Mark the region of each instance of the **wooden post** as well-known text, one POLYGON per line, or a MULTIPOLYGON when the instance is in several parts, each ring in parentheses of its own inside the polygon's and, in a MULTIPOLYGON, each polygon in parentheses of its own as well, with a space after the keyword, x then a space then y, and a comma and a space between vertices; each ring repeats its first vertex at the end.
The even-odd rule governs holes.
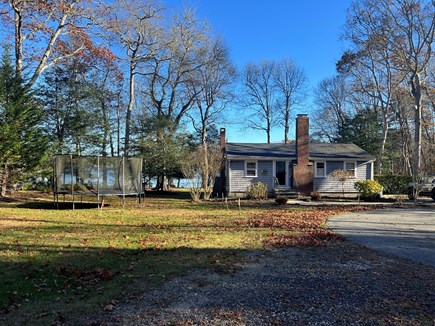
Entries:
POLYGON ((71 153, 70 155, 70 159, 71 177, 71 187, 72 201, 73 211, 75 208, 75 204, 74 199, 75 201, 74 194, 74 187, 75 185, 73 181, 74 174, 73 167, 73 157, 71 153))

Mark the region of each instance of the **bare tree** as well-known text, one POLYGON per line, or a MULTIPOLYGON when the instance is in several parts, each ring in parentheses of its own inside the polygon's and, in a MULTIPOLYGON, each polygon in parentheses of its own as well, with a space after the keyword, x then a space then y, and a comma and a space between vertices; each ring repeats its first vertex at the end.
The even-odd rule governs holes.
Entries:
POLYGON ((299 67, 289 58, 286 58, 276 63, 275 69, 273 74, 277 92, 277 97, 279 104, 279 109, 280 117, 278 118, 284 129, 284 142, 289 143, 289 130, 291 118, 291 113, 295 106, 299 105, 304 100, 307 87, 306 84, 306 77, 303 70, 299 67))
POLYGON ((119 95, 122 91, 124 77, 118 66, 118 62, 115 60, 107 62, 99 60, 94 63, 94 67, 86 77, 86 82, 88 90, 92 94, 96 101, 95 105, 100 106, 101 121, 98 121, 98 126, 96 126, 96 132, 102 132, 101 155, 106 156, 110 153, 111 156, 119 155, 119 151, 115 155, 115 144, 116 146, 115 134, 119 128, 118 123, 119 95))
MULTIPOLYGON (((201 136, 202 156, 203 164, 204 164, 202 180, 204 189, 209 188, 208 184, 210 177, 209 173, 208 160, 209 155, 208 151, 207 130, 213 125, 223 118, 222 114, 228 103, 232 100, 234 95, 231 86, 235 79, 236 75, 236 71, 229 59, 228 50, 223 44, 221 40, 217 39, 210 45, 209 54, 210 58, 207 63, 197 71, 198 76, 195 83, 190 84, 189 88, 193 94, 198 94, 194 102, 193 107, 189 116, 192 120, 192 124, 195 130, 201 136)), ((211 192, 205 190, 205 196, 207 200, 211 192)))
POLYGON ((189 115, 192 121, 195 131, 199 133, 201 137, 201 145, 207 144, 207 130, 212 124, 216 124, 222 118, 222 114, 228 103, 232 101, 234 97, 234 93, 231 87, 236 77, 236 70, 229 58, 229 52, 220 38, 211 43, 208 52, 209 59, 205 65, 198 69, 196 78, 194 83, 189 84, 190 93, 197 94, 192 109, 189 115))
MULTIPOLYGON (((379 173, 382 173, 384 156, 388 133, 391 108, 391 102, 395 91, 399 86, 401 79, 397 76, 393 76, 391 57, 384 48, 383 35, 380 35, 369 42, 364 41, 365 34, 358 35, 355 27, 351 26, 346 31, 352 36, 349 36, 355 45, 355 52, 346 52, 337 64, 337 70, 345 76, 354 91, 365 95, 363 106, 379 111, 382 118, 382 136, 377 163, 379 173), (357 38, 362 36, 362 39, 357 38)), ((359 103, 353 103, 354 107, 359 103)))
POLYGON ((395 122, 398 127, 400 140, 398 142, 400 145, 400 158, 399 162, 395 162, 395 165, 391 167, 393 173, 399 173, 411 175, 412 173, 412 164, 414 146, 413 145, 413 100, 407 89, 402 87, 402 88, 396 90, 392 102, 392 110, 395 122))
MULTIPOLYGON (((148 114, 155 119, 162 121, 171 126, 167 131, 161 128, 156 129, 156 141, 159 142, 166 137, 166 133, 174 134, 182 120, 194 105, 197 98, 203 91, 204 87, 201 80, 201 70, 209 64, 214 58, 210 55, 210 35, 208 25, 198 20, 193 11, 188 10, 171 18, 170 27, 156 45, 151 48, 153 59, 146 62, 141 69, 142 79, 142 93, 144 97, 145 110, 148 110, 148 114)), ((158 186, 164 190, 165 180, 165 175, 161 174, 159 178, 158 186)))
POLYGON ((335 169, 331 174, 332 177, 341 183, 342 189, 342 196, 344 199, 345 195, 345 191, 344 186, 346 182, 352 175, 353 174, 349 171, 342 170, 340 169, 335 169))
POLYGON ((204 199, 207 200, 209 199, 212 193, 217 173, 221 168, 223 159, 221 150, 218 144, 212 144, 207 146, 205 145, 200 146, 199 151, 201 166, 201 170, 202 182, 204 194, 204 199))
POLYGON ((81 52, 84 48, 86 42, 82 42, 74 48, 67 48, 63 46, 62 36, 74 34, 78 37, 82 37, 87 38, 84 26, 80 26, 84 17, 87 1, 79 0, 63 0, 51 1, 35 0, 31 1, 27 0, 0 0, 1 22, 7 31, 11 31, 13 34, 14 45, 15 67, 17 75, 21 76, 26 80, 26 84, 29 88, 34 85, 42 73, 48 68, 57 64, 64 59, 72 57, 81 52), (22 75, 25 71, 26 76, 22 75))
POLYGON ((201 192, 204 192, 204 199, 208 200, 212 193, 214 185, 216 173, 220 170, 222 162, 222 154, 220 148, 217 144, 212 144, 205 153, 206 146, 201 145, 194 151, 190 152, 182 161, 181 167, 184 176, 189 180, 189 184, 192 200, 199 201, 201 192))
POLYGON ((434 1, 401 0, 391 1, 384 1, 380 9, 386 13, 390 18, 391 24, 389 27, 391 32, 390 44, 393 54, 398 60, 397 69, 406 74, 410 88, 410 93, 414 99, 415 109, 415 135, 414 137, 415 145, 413 165, 413 175, 418 177, 421 173, 422 137, 422 131, 423 89, 427 75, 427 69, 431 61, 433 44, 435 33, 435 15, 434 13, 435 5, 434 1))
POLYGON ((191 152, 184 158, 181 165, 181 169, 184 176, 189 182, 189 188, 191 197, 194 202, 196 202, 200 200, 202 189, 202 173, 201 164, 198 158, 197 153, 191 152))
POLYGON ((151 1, 144 2, 139 0, 132 1, 122 0, 117 0, 104 7, 104 14, 101 15, 100 25, 112 34, 112 39, 120 45, 124 49, 129 68, 128 67, 129 85, 128 106, 126 112, 124 148, 124 155, 128 156, 130 151, 130 144, 131 122, 132 113, 135 103, 135 78, 138 73, 138 65, 154 58, 154 47, 162 36, 161 30, 159 26, 159 21, 158 12, 162 10, 151 1))
MULTIPOLYGON (((390 69, 388 77, 390 84, 393 79, 399 80, 405 80, 414 101, 414 138, 413 175, 417 176, 421 174, 422 138, 422 116, 424 100, 424 91, 428 70, 431 65, 435 26, 434 1, 422 0, 362 0, 353 2, 348 19, 348 39, 350 39, 361 48, 365 55, 370 54, 370 61, 385 65, 383 71, 387 68, 390 69)), ((387 100, 384 93, 382 97, 383 102, 391 100, 391 95, 387 100)), ((380 67, 374 67, 378 72, 380 67)))
POLYGON ((422 152, 426 154, 422 157, 423 161, 422 163, 424 172, 425 171, 428 173, 435 174, 435 71, 432 67, 429 72, 429 76, 426 87, 424 88, 426 100, 426 103, 422 113, 423 127, 423 142, 422 146, 423 148, 422 152))
POLYGON ((320 82, 314 91, 314 98, 316 109, 313 121, 314 135, 321 140, 327 140, 330 142, 334 142, 338 137, 337 132, 339 127, 344 125, 346 119, 350 114, 349 101, 350 95, 350 91, 347 86, 345 79, 341 76, 337 76, 325 79, 320 82))
POLYGON ((187 87, 198 80, 198 71, 207 64, 209 59, 207 55, 209 47, 209 29, 207 24, 200 22, 192 11, 187 11, 169 18, 172 24, 169 29, 152 49, 153 54, 153 60, 148 61, 141 70, 144 77, 142 91, 150 100, 149 114, 158 118, 162 116, 173 121, 173 127, 177 129, 182 119, 191 108, 198 95, 203 90, 199 87, 193 91, 187 87))
POLYGON ((254 129, 264 131, 267 137, 267 143, 270 143, 271 139, 271 131, 275 123, 274 116, 276 108, 275 90, 274 77, 275 63, 270 61, 264 61, 259 64, 247 64, 244 69, 242 75, 242 82, 244 89, 244 94, 243 98, 244 104, 248 109, 249 114, 247 122, 247 126, 254 129))

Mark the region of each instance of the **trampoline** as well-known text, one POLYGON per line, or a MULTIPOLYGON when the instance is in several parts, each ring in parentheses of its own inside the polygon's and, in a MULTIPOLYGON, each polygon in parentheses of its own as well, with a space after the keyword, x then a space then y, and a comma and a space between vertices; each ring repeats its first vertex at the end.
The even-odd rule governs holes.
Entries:
POLYGON ((56 155, 54 158, 53 175, 54 180, 53 184, 54 200, 56 206, 59 207, 59 195, 71 194, 72 198, 72 207, 75 208, 75 195, 97 195, 98 208, 100 208, 100 201, 106 196, 122 196, 124 204, 126 196, 136 195, 140 203, 141 197, 144 193, 142 185, 142 169, 143 159, 135 157, 111 157, 92 156, 56 155))

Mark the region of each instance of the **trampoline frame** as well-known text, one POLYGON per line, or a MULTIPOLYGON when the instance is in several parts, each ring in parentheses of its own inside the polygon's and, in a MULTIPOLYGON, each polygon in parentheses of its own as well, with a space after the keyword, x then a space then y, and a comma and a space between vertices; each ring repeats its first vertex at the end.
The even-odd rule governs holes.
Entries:
MULTIPOLYGON (((53 158, 53 192, 54 196, 53 201, 55 207, 59 208, 59 195, 63 195, 65 200, 65 195, 71 195, 72 199, 72 208, 74 211, 76 202, 75 199, 76 194, 81 196, 81 203, 82 201, 83 195, 97 195, 97 207, 99 211, 103 208, 104 196, 120 196, 122 199, 122 206, 125 207, 125 197, 131 195, 137 195, 139 203, 143 202, 145 194, 142 184, 143 168, 143 158, 118 156, 119 157, 104 157, 104 159, 115 159, 122 160, 121 164, 122 168, 122 185, 119 181, 120 174, 118 172, 118 183, 120 187, 120 192, 116 191, 106 191, 102 192, 100 188, 101 172, 104 172, 104 167, 100 166, 100 159, 103 156, 82 156, 70 154, 68 155, 55 155, 53 158), (86 188, 88 190, 78 191, 74 188, 79 184, 77 181, 79 174, 74 174, 74 159, 93 159, 97 161, 96 192, 94 192, 86 188), (130 192, 132 191, 126 192, 125 185, 125 170, 126 160, 131 159, 140 160, 139 164, 140 168, 136 177, 137 179, 138 191, 130 192), (70 173, 68 174, 62 173, 63 177, 69 176, 70 180, 70 184, 71 191, 58 189, 58 181, 61 175, 57 175, 57 158, 61 157, 64 159, 69 156, 69 165, 70 173)), ((67 162, 64 167, 68 166, 67 162)))

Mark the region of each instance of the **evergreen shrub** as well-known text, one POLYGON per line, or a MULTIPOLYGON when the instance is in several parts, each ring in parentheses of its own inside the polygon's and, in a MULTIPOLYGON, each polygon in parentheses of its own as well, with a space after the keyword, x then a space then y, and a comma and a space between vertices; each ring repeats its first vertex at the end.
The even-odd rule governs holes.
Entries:
POLYGON ((380 183, 382 185, 384 194, 407 194, 407 190, 408 186, 409 183, 413 181, 411 176, 401 175, 375 175, 374 179, 380 183))

